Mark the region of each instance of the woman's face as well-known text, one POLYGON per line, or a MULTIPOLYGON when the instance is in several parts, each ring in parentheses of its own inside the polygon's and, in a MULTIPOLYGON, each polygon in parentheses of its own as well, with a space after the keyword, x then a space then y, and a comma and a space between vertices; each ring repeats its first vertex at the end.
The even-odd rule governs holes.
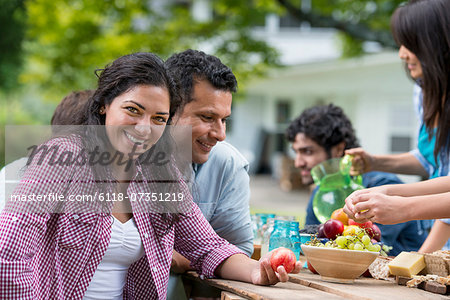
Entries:
POLYGON ((138 85, 125 92, 113 99, 111 104, 105 106, 105 110, 106 118, 105 122, 107 135, 114 149, 125 154, 130 154, 134 148, 133 154, 134 158, 151 148, 158 140, 162 134, 169 118, 170 98, 168 90, 164 87, 160 87, 149 85, 138 85))
POLYGON ((410 72, 411 77, 415 79, 421 78, 423 76, 422 69, 420 62, 414 53, 413 53, 405 47, 402 45, 399 50, 399 57, 403 60, 404 60, 407 65, 408 69, 410 72))

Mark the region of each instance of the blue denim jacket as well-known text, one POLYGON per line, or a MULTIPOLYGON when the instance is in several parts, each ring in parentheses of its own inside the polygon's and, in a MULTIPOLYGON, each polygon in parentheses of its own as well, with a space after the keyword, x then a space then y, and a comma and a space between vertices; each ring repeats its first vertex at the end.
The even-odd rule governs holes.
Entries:
MULTIPOLYGON (((411 221, 393 225, 384 225, 376 223, 380 228, 382 235, 381 239, 384 244, 394 247, 389 254, 392 255, 396 255, 403 251, 417 251, 425 240, 428 234, 422 227, 420 221, 411 221)), ((370 172, 362 175, 363 179, 363 185, 368 188, 378 186, 389 184, 398 184, 403 182, 398 177, 393 174, 381 172, 370 172)), ((318 186, 313 192, 308 203, 306 219, 306 224, 320 224, 314 213, 312 204, 314 196, 318 189, 318 186)))

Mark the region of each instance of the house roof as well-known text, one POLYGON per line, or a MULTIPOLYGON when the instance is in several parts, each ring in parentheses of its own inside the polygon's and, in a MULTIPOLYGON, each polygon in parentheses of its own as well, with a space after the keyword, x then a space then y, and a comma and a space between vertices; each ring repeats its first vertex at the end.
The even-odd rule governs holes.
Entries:
POLYGON ((401 61, 398 57, 397 52, 383 52, 350 59, 340 59, 324 62, 304 64, 274 70, 265 78, 257 79, 249 83, 246 89, 248 93, 253 94, 280 96, 290 96, 296 93, 323 93, 362 92, 360 91, 379 93, 389 92, 390 94, 394 93, 405 93, 405 88, 409 89, 412 83, 407 77, 401 61))

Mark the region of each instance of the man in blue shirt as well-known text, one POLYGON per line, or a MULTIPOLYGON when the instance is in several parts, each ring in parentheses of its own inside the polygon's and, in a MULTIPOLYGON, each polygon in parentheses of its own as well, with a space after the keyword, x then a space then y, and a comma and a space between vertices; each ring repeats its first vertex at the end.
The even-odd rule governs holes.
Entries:
MULTIPOLYGON (((302 112, 300 116, 291 123, 286 132, 288 140, 292 143, 292 147, 296 154, 295 161, 295 166, 300 169, 300 173, 303 184, 308 185, 314 183, 310 173, 313 167, 326 160, 343 156, 346 149, 354 148, 359 146, 352 124, 340 107, 330 104, 331 105, 318 106, 310 108, 302 112)), ((417 251, 424 241, 427 235, 426 231, 422 228, 419 221, 412 221, 394 225, 384 225, 378 224, 382 234, 382 241, 386 244, 393 247, 389 255, 396 255, 403 251, 417 251)), ((395 184, 402 183, 395 175, 382 172, 370 172, 362 175, 363 179, 363 184, 366 188, 388 184, 395 184)), ((311 196, 307 207, 306 224, 321 224, 314 213, 312 204, 314 196, 317 191, 317 186, 311 196)))
MULTIPOLYGON (((165 63, 179 87, 179 95, 181 99, 181 107, 174 117, 174 125, 190 126, 192 130, 192 158, 194 175, 193 198, 217 234, 238 247, 251 257, 253 250, 253 236, 249 208, 249 199, 250 195, 248 169, 249 165, 245 158, 232 146, 224 141, 226 134, 226 121, 231 113, 232 93, 236 91, 237 85, 236 79, 230 68, 226 66, 216 57, 194 50, 188 50, 172 55, 165 63)), ((175 252, 172 265, 172 272, 181 273, 190 269, 188 260, 175 252)), ((169 295, 172 283, 169 283, 169 295)))

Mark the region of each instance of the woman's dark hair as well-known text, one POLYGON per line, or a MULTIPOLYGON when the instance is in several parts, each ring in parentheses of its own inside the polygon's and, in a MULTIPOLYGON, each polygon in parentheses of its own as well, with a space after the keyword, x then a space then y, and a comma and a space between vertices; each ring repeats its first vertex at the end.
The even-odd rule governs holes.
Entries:
POLYGON ((436 142, 434 153, 436 158, 440 150, 448 151, 449 143, 450 119, 450 95, 449 91, 450 85, 449 81, 450 65, 450 0, 411 0, 408 4, 399 7, 392 16, 391 21, 391 27, 394 38, 399 46, 403 46, 416 55, 420 62, 423 74, 420 82, 423 92, 423 119, 430 137, 433 135, 433 130, 437 123, 436 142))
POLYGON ((343 142, 345 143, 345 149, 360 147, 352 124, 341 108, 332 104, 327 105, 315 106, 304 110, 299 117, 292 121, 286 131, 286 137, 290 142, 294 142, 297 134, 302 133, 309 138, 325 149, 328 156, 331 157, 331 148, 343 142))
POLYGON ((164 87, 168 90, 170 97, 170 121, 178 108, 180 102, 176 86, 173 79, 169 76, 163 61, 157 55, 150 53, 135 53, 120 57, 103 69, 96 71, 101 71, 98 80, 98 86, 86 107, 86 125, 105 125, 105 115, 100 113, 100 109, 106 105, 111 104, 114 99, 120 95, 139 85, 150 85, 160 87, 164 87))
MULTIPOLYGON (((159 57, 151 53, 135 53, 120 57, 103 69, 98 77, 98 86, 93 95, 89 100, 85 108, 86 120, 85 125, 85 137, 83 141, 88 152, 95 151, 95 148, 100 148, 102 152, 112 148, 104 127, 91 125, 105 125, 106 115, 99 113, 101 109, 113 102, 115 98, 135 87, 141 85, 148 85, 167 88, 170 98, 170 109, 169 122, 179 107, 179 99, 176 85, 169 75, 163 62, 159 57)), ((149 150, 138 157, 149 191, 160 193, 177 193, 181 191, 179 181, 169 179, 174 178, 178 179, 181 175, 179 167, 175 157, 175 145, 167 127, 163 134, 156 144, 149 150), (159 149, 170 159, 170 163, 157 167, 147 162, 154 149, 159 149)), ((107 191, 113 189, 117 183, 109 166, 99 166, 95 164, 93 168, 95 179, 100 182, 105 181, 105 184, 100 183, 101 188, 107 191)), ((159 208, 172 214, 163 213, 165 219, 170 218, 169 227, 178 219, 178 212, 177 207, 168 202, 161 202, 159 208)))

